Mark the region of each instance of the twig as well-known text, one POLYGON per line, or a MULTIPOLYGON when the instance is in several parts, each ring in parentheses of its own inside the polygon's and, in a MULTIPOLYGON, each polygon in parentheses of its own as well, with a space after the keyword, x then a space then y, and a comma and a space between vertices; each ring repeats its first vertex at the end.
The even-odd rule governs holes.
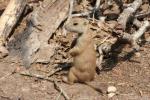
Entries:
MULTIPOLYGON (((47 76, 47 77, 51 77, 52 76, 58 72, 63 71, 61 70, 67 69, 71 67, 70 64, 70 63, 66 63, 66 62, 71 62, 68 60, 72 58, 70 58, 66 61, 65 61, 66 64, 60 65, 58 66, 57 64, 57 68, 54 70, 50 72, 49 73, 47 76)), ((62 61, 60 62, 55 62, 58 63, 64 63, 62 61)))
POLYGON ((11 99, 10 97, 1 95, 0 97, 2 97, 0 98, 6 100, 4 99, 8 100, 12 100, 11 99))
POLYGON ((66 93, 64 91, 58 84, 57 81, 52 78, 49 78, 42 75, 34 74, 28 71, 23 71, 18 73, 21 75, 27 76, 31 77, 34 77, 40 79, 46 80, 50 82, 53 82, 56 89, 61 92, 64 97, 66 100, 70 100, 70 99, 66 93))
POLYGON ((133 46, 133 50, 134 48, 137 52, 139 49, 139 45, 137 43, 138 39, 142 36, 150 25, 149 21, 144 21, 142 26, 140 27, 138 31, 137 31, 131 35, 132 37, 132 41, 131 42, 133 46))
POLYGON ((101 0, 96 0, 96 3, 93 11, 95 12, 92 12, 91 11, 77 14, 72 14, 73 8, 73 6, 74 0, 70 0, 69 3, 70 3, 69 12, 68 20, 69 20, 73 17, 85 16, 89 16, 91 12, 92 13, 93 13, 93 17, 94 15, 94 13, 99 10, 100 6, 100 4, 101 0))
POLYGON ((98 59, 97 65, 100 71, 102 68, 102 64, 104 55, 102 50, 101 46, 98 47, 99 55, 100 55, 98 59))
POLYGON ((134 25, 138 27, 138 28, 142 26, 141 22, 136 18, 135 18, 133 22, 134 25))
POLYGON ((132 34, 133 40, 136 41, 141 37, 150 25, 149 20, 148 22, 147 20, 143 22, 143 24, 139 29, 139 30, 132 34))
POLYGON ((99 9, 101 0, 96 0, 95 8, 96 10, 99 9))
POLYGON ((51 77, 52 76, 58 72, 62 71, 64 69, 62 68, 57 68, 56 70, 48 74, 47 77, 51 77))
POLYGON ((88 15, 92 12, 91 11, 87 12, 86 12, 75 14, 70 15, 73 17, 78 17, 83 16, 81 17, 86 16, 90 16, 88 15))
POLYGON ((67 21, 68 19, 68 21, 72 18, 73 6, 74 0, 69 0, 69 13, 67 21))
POLYGON ((139 47, 137 43, 138 39, 145 33, 147 29, 150 25, 149 21, 145 20, 147 21, 144 21, 142 25, 139 26, 141 26, 138 31, 137 31, 131 35, 126 33, 122 34, 122 39, 124 39, 130 42, 132 43, 130 44, 132 44, 134 49, 137 50, 139 49, 139 47))
MULTIPOLYGON (((111 46, 113 45, 113 43, 111 44, 109 43, 109 44, 104 42, 111 42, 108 39, 110 38, 110 36, 108 36, 102 40, 102 42, 100 43, 100 45, 98 46, 98 51, 100 56, 99 55, 98 62, 97 62, 97 65, 100 71, 101 70, 101 66, 103 61, 103 57, 104 57, 104 52, 107 53, 111 50, 111 46), (107 41, 108 40, 108 41, 107 41)), ((113 41, 112 42, 113 42, 113 41)))
POLYGON ((144 13, 136 14, 135 17, 138 18, 144 18, 148 16, 150 16, 150 11, 146 12, 148 13, 144 13))
POLYGON ((63 70, 63 68, 57 68, 56 70, 48 74, 47 77, 51 77, 52 76, 58 72, 61 72, 59 71, 63 70))
POLYGON ((59 99, 62 94, 62 92, 60 92, 56 99, 57 100, 61 100, 59 99))
MULTIPOLYGON (((101 0, 96 0, 95 7, 93 8, 92 15, 92 20, 94 24, 95 22, 95 18, 98 18, 99 20, 100 16, 100 11, 99 13, 100 8, 100 4, 101 0)), ((89 15, 90 15, 90 14, 89 13, 89 15)))
POLYGON ((54 79, 53 78, 49 78, 42 75, 34 74, 28 71, 21 71, 23 72, 19 72, 19 74, 25 76, 34 77, 40 79, 46 80, 52 82, 54 82, 54 79))
POLYGON ((119 23, 125 31, 126 28, 126 24, 133 13, 135 13, 135 11, 139 8, 142 3, 142 0, 136 0, 131 4, 132 5, 125 9, 124 10, 120 15, 118 19, 118 23, 119 23))
POLYGON ((69 96, 68 96, 64 90, 58 85, 57 81, 54 81, 54 86, 56 89, 57 90, 61 93, 62 93, 62 94, 66 100, 70 100, 69 96))

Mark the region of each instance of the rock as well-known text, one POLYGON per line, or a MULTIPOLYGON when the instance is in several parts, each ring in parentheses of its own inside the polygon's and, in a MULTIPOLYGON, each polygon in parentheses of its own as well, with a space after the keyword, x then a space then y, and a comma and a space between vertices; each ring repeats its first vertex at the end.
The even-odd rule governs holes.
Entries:
POLYGON ((108 98, 112 98, 115 94, 116 96, 116 91, 117 91, 116 87, 112 86, 109 86, 107 90, 108 96, 108 98))
POLYGON ((109 93, 108 96, 108 98, 111 98, 117 94, 115 93, 109 93))
POLYGON ((108 93, 113 93, 117 91, 116 87, 112 86, 109 86, 107 90, 108 93))
POLYGON ((136 52, 135 55, 135 57, 139 57, 137 58, 141 57, 141 54, 138 52, 136 52))

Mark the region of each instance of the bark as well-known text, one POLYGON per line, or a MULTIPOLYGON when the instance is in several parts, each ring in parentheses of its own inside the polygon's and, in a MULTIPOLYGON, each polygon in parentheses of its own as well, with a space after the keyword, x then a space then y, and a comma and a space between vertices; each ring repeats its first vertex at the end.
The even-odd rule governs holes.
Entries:
POLYGON ((130 6, 123 10, 123 11, 120 15, 118 19, 118 23, 121 25, 124 30, 126 29, 126 25, 129 20, 132 14, 133 15, 136 11, 142 4, 142 0, 136 0, 131 4, 130 5, 130 6))
POLYGON ((0 19, 0 37, 4 38, 2 39, 5 40, 6 40, 10 34, 12 30, 18 21, 24 9, 26 4, 26 0, 10 0, 10 1, 7 7, 2 15, 0 19))
POLYGON ((54 54, 57 47, 57 45, 53 44, 48 44, 48 41, 52 34, 53 33, 54 33, 59 26, 67 17, 69 5, 69 1, 67 0, 45 0, 39 8, 35 9, 33 13, 31 14, 27 30, 26 30, 24 39, 21 40, 24 40, 22 46, 23 44, 22 51, 23 61, 24 65, 28 67, 33 63, 47 63, 51 60, 50 59, 54 54))
POLYGON ((19 19, 26 5, 26 0, 10 0, 9 4, 8 5, 3 13, 0 18, 0 58, 2 58, 7 55, 8 55, 8 51, 4 46, 6 43, 6 39, 7 41, 8 37, 12 31, 19 19))

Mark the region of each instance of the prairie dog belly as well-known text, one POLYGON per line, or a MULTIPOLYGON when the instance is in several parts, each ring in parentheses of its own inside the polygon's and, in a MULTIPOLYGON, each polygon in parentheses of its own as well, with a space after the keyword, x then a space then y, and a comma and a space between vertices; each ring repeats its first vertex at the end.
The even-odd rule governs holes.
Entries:
POLYGON ((77 68, 86 70, 86 69, 88 70, 89 68, 87 69, 87 67, 89 66, 85 66, 88 65, 92 65, 90 66, 88 67, 92 68, 90 67, 94 67, 93 70, 96 66, 96 61, 95 63, 96 58, 96 54, 93 49, 92 51, 91 51, 87 50, 90 52, 84 52, 78 56, 74 57, 74 60, 73 65, 77 68), (91 55, 92 55, 92 56, 91 57, 91 55))

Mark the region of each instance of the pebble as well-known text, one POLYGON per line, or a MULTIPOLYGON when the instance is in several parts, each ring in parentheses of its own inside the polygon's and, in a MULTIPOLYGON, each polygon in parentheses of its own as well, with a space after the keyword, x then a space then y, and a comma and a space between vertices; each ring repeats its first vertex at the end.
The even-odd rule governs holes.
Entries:
POLYGON ((141 53, 137 52, 135 53, 135 57, 139 57, 137 58, 141 57, 141 53))
POLYGON ((109 86, 107 90, 108 93, 112 93, 117 91, 116 87, 112 86, 109 86))
POLYGON ((117 94, 115 93, 109 93, 108 96, 108 98, 111 98, 117 94))
POLYGON ((112 98, 115 94, 116 95, 117 88, 113 86, 110 86, 107 88, 108 98, 112 98))

